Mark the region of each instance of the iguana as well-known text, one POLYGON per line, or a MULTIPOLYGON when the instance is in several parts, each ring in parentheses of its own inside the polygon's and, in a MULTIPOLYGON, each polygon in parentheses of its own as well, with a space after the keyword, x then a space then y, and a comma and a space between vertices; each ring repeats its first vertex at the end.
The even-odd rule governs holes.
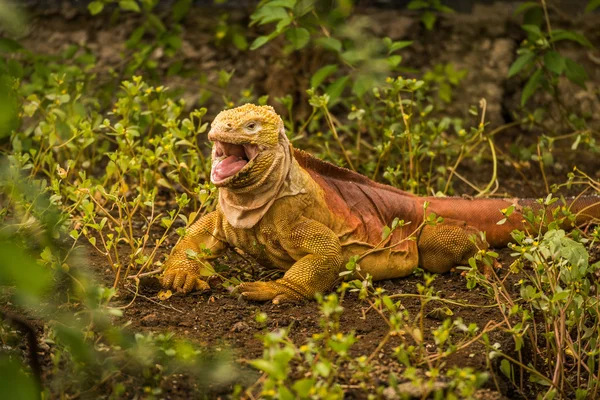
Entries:
MULTIPOLYGON (((236 288, 242 297, 250 300, 279 302, 306 299, 332 288, 350 255, 365 255, 360 264, 363 274, 369 273, 375 280, 405 277, 418 266, 435 273, 443 273, 458 265, 465 265, 481 246, 501 247, 509 243, 511 230, 525 228, 522 212, 523 206, 535 206, 535 201, 519 199, 481 199, 420 197, 387 185, 377 183, 357 173, 320 160, 303 151, 293 149, 285 133, 283 121, 271 106, 246 105, 223 111, 214 120, 207 138, 213 142, 211 180, 218 188, 219 198, 216 210, 205 215, 192 225, 167 260, 161 283, 164 288, 185 292, 209 289, 209 285, 200 277, 203 264, 219 256, 229 246, 236 247, 253 256, 262 264, 286 271, 282 279, 242 283, 236 288), (384 246, 380 246, 384 227, 390 225, 395 217, 406 222, 390 234, 384 246), (430 212, 442 217, 444 222, 433 225, 421 224, 430 212), (504 217, 501 211, 513 204, 517 207, 502 226, 496 223, 504 217), (470 234, 484 231, 487 243, 470 241, 470 234), (202 258, 189 257, 190 249, 202 258)), ((600 215, 600 205, 596 196, 569 200, 568 207, 577 214, 576 225, 600 215)))

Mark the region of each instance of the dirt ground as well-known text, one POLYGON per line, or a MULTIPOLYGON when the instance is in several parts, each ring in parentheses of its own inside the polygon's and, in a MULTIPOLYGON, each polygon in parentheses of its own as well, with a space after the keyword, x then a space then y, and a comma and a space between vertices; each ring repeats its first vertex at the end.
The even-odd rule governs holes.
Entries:
MULTIPOLYGON (((492 128, 511 121, 519 103, 519 85, 506 79, 507 72, 516 55, 515 51, 523 37, 511 5, 476 6, 471 14, 458 14, 441 18, 439 28, 427 33, 414 17, 402 11, 363 10, 373 20, 372 31, 396 40, 416 40, 403 54, 405 66, 425 70, 438 63, 450 63, 469 70, 468 76, 453 94, 455 100, 444 111, 447 115, 465 117, 469 106, 485 96, 488 106, 488 119, 492 128)), ((262 344, 256 336, 264 330, 253 321, 256 314, 261 311, 268 315, 268 329, 291 326, 291 336, 298 344, 320 330, 318 307, 314 301, 291 306, 242 302, 216 283, 212 292, 173 297, 159 303, 156 299, 159 287, 155 279, 146 278, 136 301, 125 310, 124 320, 131 320, 131 331, 174 332, 210 348, 232 348, 237 359, 246 360, 262 355, 262 344)), ((300 102, 311 74, 321 65, 305 55, 296 55, 283 60, 275 50, 277 43, 247 54, 230 47, 214 47, 206 13, 198 12, 187 18, 181 55, 186 65, 207 72, 209 82, 214 80, 219 69, 235 70, 231 85, 240 89, 253 86, 257 95, 268 94, 273 98, 290 93, 300 102)), ((98 69, 119 66, 121 46, 135 25, 135 20, 114 26, 64 6, 34 18, 29 34, 20 43, 34 52, 50 53, 59 51, 70 43, 85 44, 98 55, 98 69)), ((389 329, 384 321, 353 293, 345 298, 342 325, 346 331, 354 330, 360 340, 353 346, 352 355, 371 355, 389 329)), ((499 172, 500 193, 523 197, 536 197, 546 193, 537 165, 524 166, 520 176, 509 163, 501 164, 499 172)), ((598 50, 584 50, 572 55, 585 66, 592 79, 587 92, 567 85, 569 100, 582 110, 600 110, 600 99, 594 95, 600 87, 600 69, 598 65, 598 50)), ((555 151, 556 164, 547 168, 549 182, 563 182, 574 165, 595 176, 600 169, 599 157, 584 151, 574 152, 567 148, 555 151)), ((479 289, 467 290, 465 278, 457 272, 437 277, 433 286, 443 297, 477 305, 491 304, 491 300, 479 289)), ((392 350, 400 341, 394 337, 375 359, 374 376, 384 384, 390 372, 402 372, 392 355, 392 350)), ((486 370, 486 351, 483 345, 475 344, 467 350, 453 355, 447 365, 471 366, 477 370, 486 370)), ((450 306, 455 317, 460 317, 467 323, 475 322, 481 329, 490 320, 500 321, 498 310, 450 306)), ((202 85, 196 79, 170 77, 163 83, 180 91, 193 108, 202 85)), ((490 379, 480 399, 519 398, 501 373, 497 373, 500 394, 490 379)), ((389 294, 414 293, 421 277, 413 276, 408 278, 378 282, 389 294)), ((558 15, 565 27, 578 26, 593 44, 600 45, 600 31, 591 19, 571 19, 558 15)), ((89 264, 100 280, 112 285, 113 275, 102 256, 89 251, 89 264)), ((461 173, 476 183, 487 182, 491 173, 490 167, 470 165, 466 163, 461 173)), ((187 382, 166 382, 162 385, 165 398, 185 398, 187 382)), ((220 262, 232 266, 229 277, 249 268, 247 263, 233 253, 220 262)), ((507 155, 519 131, 508 131, 497 138, 497 144, 507 155)), ((355 388, 349 378, 343 383, 349 398, 364 398, 365 393, 355 388)), ((490 339, 508 349, 514 347, 507 334, 495 333, 490 339)), ((256 371, 244 368, 239 382, 252 382, 260 376, 256 371)), ((407 299, 402 304, 415 316, 421 304, 415 299, 407 299)), ((432 341, 430 330, 439 326, 440 320, 428 318, 425 340, 432 341)), ((122 290, 115 306, 128 304, 134 295, 122 290)), ((177 239, 173 233, 167 245, 160 249, 161 257, 168 254, 177 239)), ((499 261, 507 267, 511 252, 503 248, 499 261)), ((221 105, 216 101, 208 104, 210 116, 219 111, 221 105)), ((471 195, 470 189, 459 184, 458 188, 471 195)), ((210 395, 227 397, 227 390, 210 395)), ((543 107, 545 99, 540 95, 536 101, 543 107)), ((159 64, 163 61, 161 54, 155 54, 159 64)))

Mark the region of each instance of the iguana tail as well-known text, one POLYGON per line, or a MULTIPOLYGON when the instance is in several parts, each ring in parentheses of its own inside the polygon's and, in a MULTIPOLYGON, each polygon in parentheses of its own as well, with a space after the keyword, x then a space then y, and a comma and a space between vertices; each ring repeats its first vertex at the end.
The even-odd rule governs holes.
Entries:
POLYGON ((532 226, 524 219, 524 214, 529 209, 536 213, 545 208, 546 221, 550 222, 553 218, 553 212, 560 207, 558 217, 571 213, 575 216, 574 220, 566 218, 562 224, 562 229, 571 229, 596 219, 600 219, 600 196, 579 196, 560 199, 547 206, 540 204, 536 199, 521 199, 517 198, 495 199, 432 198, 425 198, 431 203, 426 212, 433 212, 446 219, 457 222, 462 222, 467 226, 486 232, 486 240, 493 247, 504 247, 511 239, 511 232, 516 229, 538 232, 539 227, 532 226), (513 212, 504 222, 499 224, 505 217, 501 211, 507 209, 512 205, 516 206, 513 212))
MULTIPOLYGON (((567 229, 600 218, 600 197, 592 196, 585 196, 556 201, 547 207, 532 199, 478 199, 472 200, 460 198, 421 198, 421 202, 428 201, 427 213, 434 213, 444 218, 442 223, 435 225, 424 225, 416 241, 419 252, 419 264, 428 271, 439 273, 447 272, 456 265, 465 265, 481 246, 504 247, 512 240, 511 232, 516 229, 537 232, 541 227, 531 225, 524 216, 528 209, 535 213, 545 208, 546 221, 550 222, 553 217, 553 212, 560 208, 557 218, 570 213, 576 217, 570 219, 566 218, 561 227, 567 229), (486 233, 486 242, 479 241, 477 245, 470 240, 470 236, 482 231, 486 233), (511 214, 507 217, 502 211, 507 209, 512 205, 516 206, 511 214)), ((543 230, 545 224, 540 224, 543 230)))

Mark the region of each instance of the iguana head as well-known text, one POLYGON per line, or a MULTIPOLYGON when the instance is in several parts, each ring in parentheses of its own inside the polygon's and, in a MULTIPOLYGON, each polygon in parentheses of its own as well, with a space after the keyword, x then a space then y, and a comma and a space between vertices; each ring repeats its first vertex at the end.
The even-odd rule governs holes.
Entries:
POLYGON ((280 135, 284 134, 283 121, 271 106, 257 106, 250 103, 242 106, 219 113, 212 123, 208 138, 213 141, 211 181, 218 187, 225 187, 233 189, 242 188, 258 183, 266 176, 266 172, 272 169, 277 158, 277 152, 280 152, 279 141, 280 135))

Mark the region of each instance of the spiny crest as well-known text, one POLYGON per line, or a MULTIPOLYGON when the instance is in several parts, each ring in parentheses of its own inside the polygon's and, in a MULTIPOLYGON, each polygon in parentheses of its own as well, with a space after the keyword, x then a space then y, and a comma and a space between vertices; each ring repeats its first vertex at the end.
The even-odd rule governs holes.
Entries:
POLYGON ((237 129, 251 120, 260 121, 263 125, 267 124, 278 128, 283 126, 283 122, 272 106, 259 106, 249 103, 238 107, 220 112, 213 121, 213 125, 227 126, 231 129, 237 129))

